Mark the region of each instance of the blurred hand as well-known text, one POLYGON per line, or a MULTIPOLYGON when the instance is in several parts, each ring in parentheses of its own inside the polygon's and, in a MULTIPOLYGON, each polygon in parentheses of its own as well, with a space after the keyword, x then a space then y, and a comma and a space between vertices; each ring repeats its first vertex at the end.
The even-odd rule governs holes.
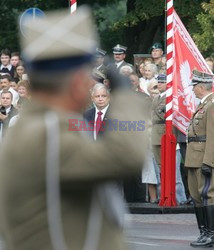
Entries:
POLYGON ((212 167, 208 166, 210 165, 203 164, 201 168, 201 171, 203 175, 208 177, 212 175, 212 167))

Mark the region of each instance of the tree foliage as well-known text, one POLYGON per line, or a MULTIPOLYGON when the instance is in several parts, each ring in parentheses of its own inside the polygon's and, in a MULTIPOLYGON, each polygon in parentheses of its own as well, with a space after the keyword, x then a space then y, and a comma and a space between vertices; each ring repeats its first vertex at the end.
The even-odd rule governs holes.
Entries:
POLYGON ((194 34, 194 38, 199 48, 204 54, 208 56, 211 54, 213 54, 214 56, 214 49, 213 51, 214 45, 214 0, 210 0, 210 2, 208 3, 202 3, 201 5, 204 11, 204 12, 200 14, 197 16, 197 20, 200 26, 199 27, 199 32, 198 32, 194 34))
POLYGON ((17 21, 20 14, 24 12, 27 8, 37 7, 45 11, 45 10, 56 9, 66 7, 68 6, 68 2, 64 2, 60 0, 53 0, 55 1, 47 0, 46 1, 40 0, 1 0, 0 13, 0 48, 5 48, 5 47, 9 48, 14 51, 19 49, 18 37, 19 29, 17 21))
MULTIPOLYGON (((91 6, 98 26, 98 30, 101 36, 101 43, 103 48, 110 52, 112 47, 116 44, 119 43, 129 47, 129 53, 148 53, 149 49, 153 42, 159 41, 164 44, 165 38, 165 0, 101 0, 97 1, 91 0, 77 0, 78 5, 87 4, 91 6)), ((213 18, 214 0, 174 0, 174 5, 177 12, 191 35, 194 35, 194 39, 201 50, 210 54, 213 47, 213 18)), ((37 7, 43 10, 47 10, 63 8, 68 8, 69 1, 61 0, 1 0, 0 13, 0 48, 7 47, 14 51, 19 49, 18 42, 18 32, 17 19, 20 14, 25 10, 32 7, 37 7)))

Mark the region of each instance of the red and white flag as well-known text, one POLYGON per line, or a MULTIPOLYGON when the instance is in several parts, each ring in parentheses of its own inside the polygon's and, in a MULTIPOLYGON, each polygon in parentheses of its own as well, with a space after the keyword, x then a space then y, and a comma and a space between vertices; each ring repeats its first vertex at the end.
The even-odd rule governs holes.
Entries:
POLYGON ((173 125, 185 134, 191 118, 196 106, 195 97, 192 88, 189 84, 191 81, 192 76, 192 72, 194 69, 211 74, 212 74, 206 62, 180 19, 175 10, 174 9, 173 32, 173 55, 174 59, 173 80, 173 125))

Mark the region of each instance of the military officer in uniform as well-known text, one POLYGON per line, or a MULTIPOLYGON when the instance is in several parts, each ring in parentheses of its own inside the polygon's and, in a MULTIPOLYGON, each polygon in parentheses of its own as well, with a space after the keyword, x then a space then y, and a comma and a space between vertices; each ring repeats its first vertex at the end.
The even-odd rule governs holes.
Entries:
MULTIPOLYGON (((95 48, 98 46, 95 31, 90 12, 86 7, 80 7, 74 16, 70 15, 68 11, 49 13, 43 18, 29 19, 25 22, 25 37, 22 37, 22 57, 26 61, 32 88, 32 102, 23 112, 16 124, 9 132, 4 142, 1 146, 0 159, 0 230, 5 242, 7 250, 120 250, 126 249, 122 236, 121 221, 122 208, 114 194, 105 184, 110 180, 116 180, 137 173, 141 168, 146 152, 147 140, 146 131, 120 131, 120 125, 116 124, 113 131, 107 131, 105 140, 93 144, 84 134, 85 128, 81 122, 83 117, 79 114, 87 106, 90 99, 91 75, 91 67, 95 48)), ((142 108, 145 104, 143 99, 138 97, 128 89, 118 89, 118 82, 112 83, 111 118, 120 121, 134 121, 143 120, 147 122, 147 113, 142 108)))
POLYGON ((122 67, 127 65, 133 68, 133 66, 125 61, 126 55, 127 47, 123 46, 124 45, 117 44, 113 49, 114 63, 110 64, 108 67, 109 70, 113 70, 118 73, 120 72, 120 70, 122 67))
POLYGON ((158 95, 153 99, 152 106, 152 148, 154 156, 156 161, 159 166, 161 165, 161 161, 160 157, 161 151, 161 138, 162 136, 165 132, 165 116, 166 88, 167 83, 166 82, 166 75, 164 74, 160 74, 157 79, 158 81, 158 85, 159 95, 158 95))
POLYGON ((99 48, 96 48, 95 57, 95 69, 99 71, 103 74, 106 75, 107 73, 107 69, 105 65, 104 64, 105 57, 106 53, 107 52, 99 48))
POLYGON ((165 73, 166 69, 166 65, 162 62, 163 54, 163 47, 161 43, 157 42, 153 44, 151 50, 151 56, 152 58, 154 63, 157 67, 158 74, 163 73, 165 73))
POLYGON ((185 165, 188 169, 188 182, 190 193, 194 202, 196 217, 200 234, 196 241, 191 242, 191 247, 210 247, 214 245, 214 95, 212 91, 213 81, 213 76, 205 73, 194 70, 192 80, 193 90, 197 98, 202 99, 196 110, 191 120, 188 131, 188 141, 186 155, 185 165))

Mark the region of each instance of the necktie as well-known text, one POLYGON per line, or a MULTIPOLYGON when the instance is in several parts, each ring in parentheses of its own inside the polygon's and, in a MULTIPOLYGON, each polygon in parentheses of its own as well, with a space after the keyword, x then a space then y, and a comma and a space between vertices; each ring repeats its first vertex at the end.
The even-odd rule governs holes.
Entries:
POLYGON ((96 134, 98 134, 100 129, 102 125, 102 118, 101 117, 103 113, 100 111, 96 114, 98 114, 96 122, 96 134))

